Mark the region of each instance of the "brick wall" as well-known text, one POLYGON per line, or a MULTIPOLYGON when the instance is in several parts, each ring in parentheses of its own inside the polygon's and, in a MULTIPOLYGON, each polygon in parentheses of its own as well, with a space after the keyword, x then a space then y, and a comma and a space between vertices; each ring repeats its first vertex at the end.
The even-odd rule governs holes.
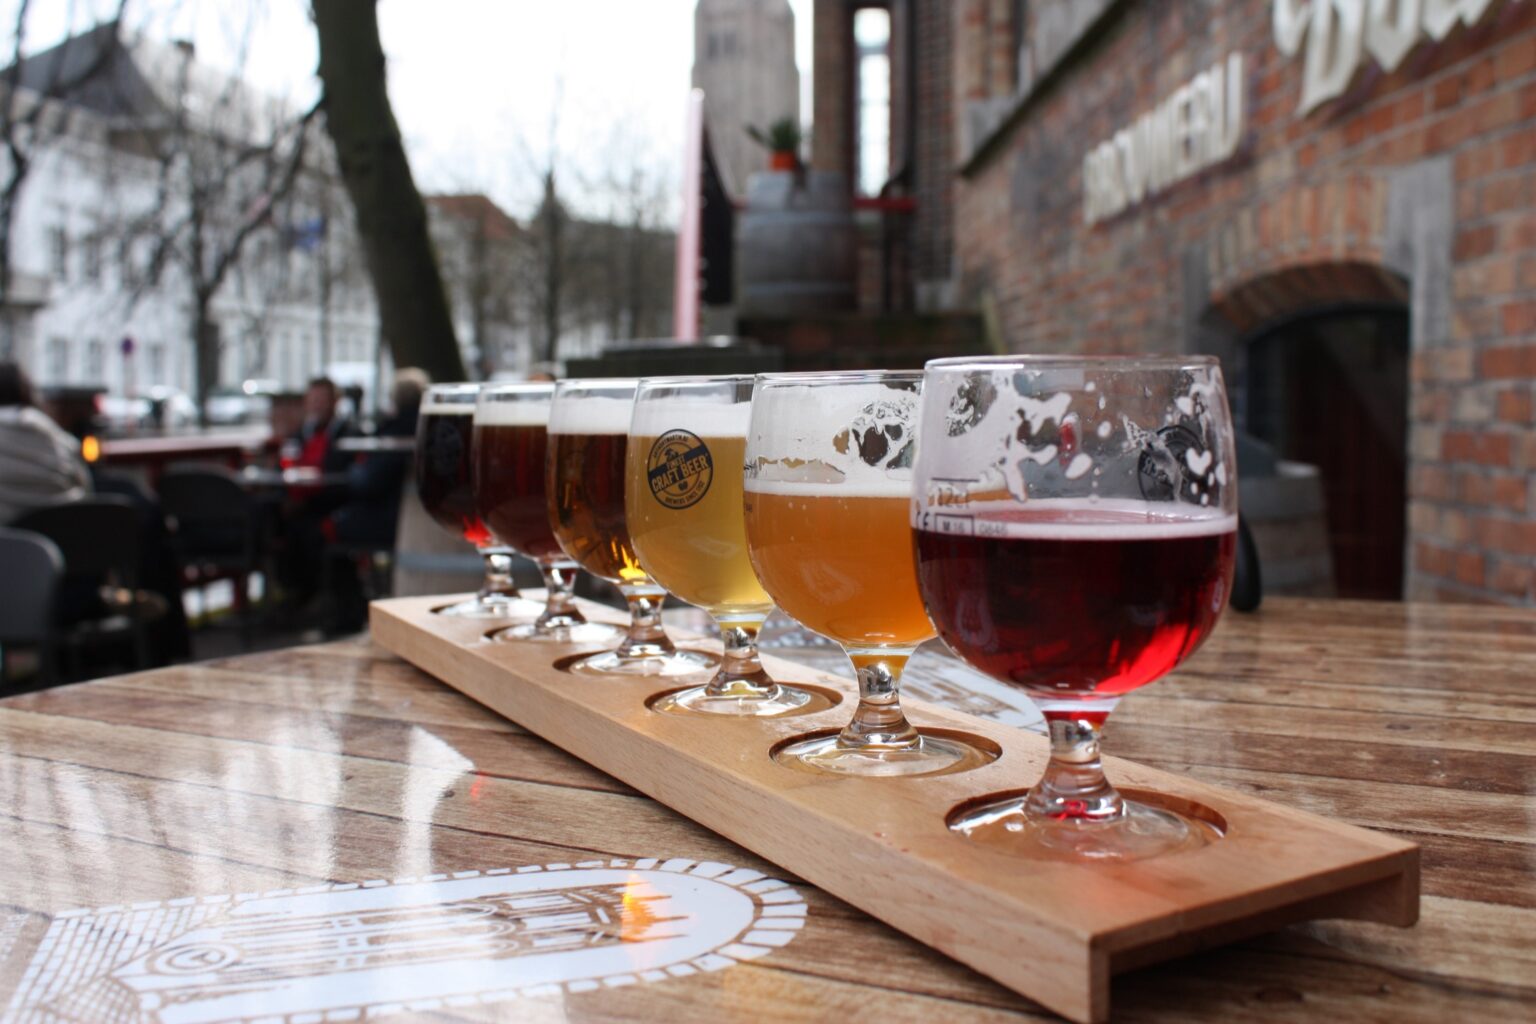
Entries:
MULTIPOLYGON (((1299 116, 1302 57, 1284 58, 1273 44, 1270 0, 1127 2, 1095 27, 1087 43, 1015 115, 1010 127, 971 163, 955 187, 955 225, 963 301, 995 300, 1010 347, 1038 351, 1213 350, 1240 364, 1242 336, 1256 327, 1331 301, 1394 299, 1408 304, 1412 316, 1408 597, 1536 602, 1536 214, 1536 2, 1497 0, 1480 24, 1419 45, 1391 75, 1367 61, 1342 97, 1299 116), (1237 156, 1091 228, 1083 222, 1082 159, 1087 150, 1153 107, 1198 72, 1235 49, 1245 54, 1249 123, 1237 156)), ((990 92, 984 65, 986 0, 962 0, 954 6, 955 115, 990 92)))
POLYGON ((948 281, 953 271, 954 126, 952 96, 952 18, 947 0, 910 0, 915 28, 915 123, 921 127, 914 140, 914 193, 916 201, 913 230, 912 272, 920 290, 919 300, 925 305, 945 305, 950 297, 942 294, 923 295, 921 289, 948 281))

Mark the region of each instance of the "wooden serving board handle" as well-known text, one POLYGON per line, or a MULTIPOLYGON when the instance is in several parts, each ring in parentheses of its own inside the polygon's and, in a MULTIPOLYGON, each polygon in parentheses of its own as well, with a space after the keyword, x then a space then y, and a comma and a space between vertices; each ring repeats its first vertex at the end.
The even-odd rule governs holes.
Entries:
MULTIPOLYGON (((959 805, 983 796, 1021 790, 1037 779, 1048 755, 1046 740, 1036 735, 912 700, 902 702, 915 726, 960 732, 1001 752, 996 761, 973 771, 917 778, 822 777, 774 763, 769 751, 783 740, 844 725, 858 694, 852 682, 779 659, 763 659, 775 679, 819 687, 841 700, 828 711, 770 719, 667 715, 651 711, 646 701, 678 684, 641 679, 576 677, 559 666, 593 647, 485 641, 486 623, 433 615, 453 597, 375 601, 370 618, 374 641, 480 703, 701 824, 895 927, 1075 1021, 1107 1020, 1112 974, 1304 920, 1353 917, 1404 926, 1418 920, 1418 847, 1405 841, 1118 759, 1105 759, 1116 784, 1222 824, 1224 837, 1204 847, 1124 865, 1021 859, 977 844, 948 830, 945 818, 959 805)), ((589 619, 620 622, 613 610, 584 602, 589 619)))

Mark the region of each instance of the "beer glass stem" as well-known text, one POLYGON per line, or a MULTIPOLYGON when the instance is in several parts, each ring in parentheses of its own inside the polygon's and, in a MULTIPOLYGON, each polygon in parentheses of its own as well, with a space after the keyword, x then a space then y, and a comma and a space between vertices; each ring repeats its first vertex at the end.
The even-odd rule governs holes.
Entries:
POLYGON ((847 653, 855 669, 860 689, 860 699, 851 721, 839 734, 838 745, 846 749, 878 748, 897 749, 915 747, 920 743, 920 736, 906 718, 899 701, 899 680, 911 654, 911 649, 899 650, 880 649, 870 650, 847 649, 847 653))
POLYGON ((539 630, 551 630, 581 625, 587 621, 575 603, 573 593, 578 568, 575 563, 561 560, 539 562, 547 594, 546 606, 535 624, 539 630))
POLYGON ((675 653, 675 648, 662 626, 661 613, 666 594, 658 588, 620 587, 629 605, 632 620, 628 633, 615 652, 622 659, 642 658, 675 653))
POLYGON ((480 553, 485 561, 485 574, 483 584, 477 595, 479 600, 484 601, 500 597, 513 598, 518 597, 518 590, 513 580, 513 552, 508 547, 480 547, 480 553))
POLYGON ((1051 743, 1051 756, 1042 779, 1028 794, 1025 804, 1026 815, 1037 821, 1071 821, 1081 823, 1112 822, 1123 818, 1126 812, 1123 798, 1104 776, 1099 750, 1100 739, 1105 713, 1052 712, 1047 717, 1051 743))
POLYGON ((763 619, 749 621, 719 622, 723 647, 723 659, 718 673, 704 689, 709 697, 733 697, 760 696, 775 689, 775 685, 763 668, 758 652, 757 639, 763 619))

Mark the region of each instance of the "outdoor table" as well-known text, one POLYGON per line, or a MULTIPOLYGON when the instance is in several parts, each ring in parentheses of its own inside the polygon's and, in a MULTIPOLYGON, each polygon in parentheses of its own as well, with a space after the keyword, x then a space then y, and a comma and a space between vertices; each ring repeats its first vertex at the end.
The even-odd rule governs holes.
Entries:
MULTIPOLYGON (((11 1019, 151 1020, 350 1019, 403 1010, 405 1019, 989 1020, 1046 1015, 1024 1000, 597 772, 361 639, 146 672, 0 700, 0 775, 9 798, 0 833, 11 867, 0 875, 0 993, 11 1019)), ((1536 611, 1488 607, 1270 599, 1256 615, 1228 614, 1210 642, 1182 671, 1127 698, 1107 727, 1108 752, 1410 839, 1423 845, 1423 919, 1412 929, 1325 920, 1140 970, 1115 980, 1117 1019, 1529 1020, 1536 1003, 1536 688, 1536 611)))
POLYGON ((384 453, 413 453, 415 449, 415 438, 410 436, 362 436, 360 437, 343 437, 336 440, 335 447, 340 451, 361 454, 384 453))
POLYGON ((346 485, 348 478, 346 473, 324 473, 310 466, 278 468, 247 466, 238 473, 238 479, 250 490, 285 490, 295 488, 318 488, 346 485))

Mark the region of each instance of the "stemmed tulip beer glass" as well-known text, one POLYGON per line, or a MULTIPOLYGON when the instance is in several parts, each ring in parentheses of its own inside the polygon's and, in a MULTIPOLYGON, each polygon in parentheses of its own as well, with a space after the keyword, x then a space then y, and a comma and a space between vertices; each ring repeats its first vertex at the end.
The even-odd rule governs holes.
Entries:
POLYGON ((480 515, 473 486, 472 461, 472 431, 480 384, 446 384, 430 386, 422 401, 416 439, 415 474, 418 497, 424 509, 443 528, 474 545, 485 561, 485 578, 481 588, 474 598, 436 610, 439 614, 472 618, 501 618, 534 610, 538 607, 521 599, 512 577, 513 551, 487 528, 480 515))
POLYGON ((756 577, 748 553, 744 522, 742 469, 753 390, 753 376, 649 378, 639 382, 630 430, 626 495, 628 528, 639 560, 650 576, 675 596, 707 611, 715 620, 722 634, 723 657, 720 669, 709 683, 672 693, 652 705, 658 712, 769 716, 810 709, 823 702, 813 691, 778 684, 768 676, 759 659, 756 636, 774 604, 756 577))
POLYGON ((711 674, 718 662, 711 656, 675 648, 662 626, 661 611, 667 592, 648 575, 636 556, 626 515, 626 454, 637 385, 636 379, 563 380, 556 385, 548 426, 547 491, 549 522, 562 549, 587 571, 618 586, 631 611, 630 629, 615 649, 586 657, 569 666, 577 674, 674 677, 711 674))
POLYGON ((588 622, 572 597, 578 565, 562 550, 551 528, 547 495, 547 431, 556 385, 545 382, 521 382, 482 386, 475 412, 472 444, 474 491, 478 510, 488 530, 538 566, 546 584, 546 605, 536 621, 508 627, 491 635, 497 641, 531 640, 566 643, 617 641, 623 631, 609 624, 588 622))
POLYGON ((1237 524, 1234 442, 1222 376, 1216 360, 1205 357, 1016 357, 929 362, 911 508, 919 588, 940 637, 971 666, 1030 695, 1048 722, 1052 753, 1043 777, 1026 795, 975 808, 951 819, 951 827, 985 843, 1073 858, 1134 860, 1204 841, 1203 830, 1170 811, 1124 798, 1105 778, 1099 755, 1100 730, 1123 694, 1157 680, 1191 655, 1209 634, 1225 606, 1232 577, 1237 524))
POLYGON ((784 765, 817 773, 904 776, 951 772, 985 763, 991 755, 959 739, 919 732, 906 718, 899 701, 899 680, 909 656, 934 634, 917 590, 909 519, 916 420, 922 375, 920 371, 862 371, 845 373, 761 375, 756 382, 746 446, 745 496, 746 530, 751 561, 765 590, 788 616, 841 644, 855 667, 861 697, 850 722, 837 734, 809 738, 779 749, 774 756, 784 765))

